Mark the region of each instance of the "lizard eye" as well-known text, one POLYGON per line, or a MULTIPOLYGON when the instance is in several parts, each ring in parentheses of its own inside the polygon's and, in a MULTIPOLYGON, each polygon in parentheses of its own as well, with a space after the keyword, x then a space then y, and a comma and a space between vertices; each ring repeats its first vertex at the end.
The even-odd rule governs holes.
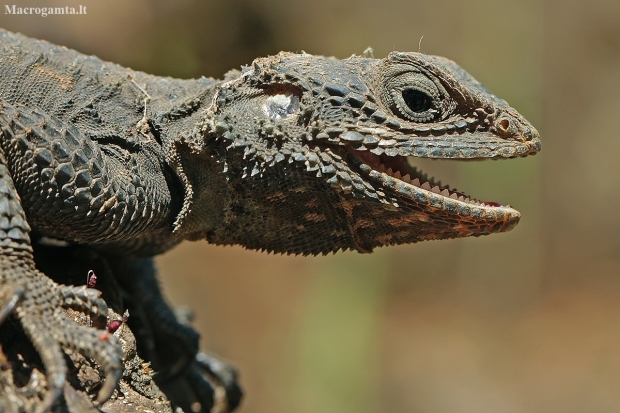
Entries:
POLYGON ((409 70, 401 72, 393 73, 388 74, 383 87, 382 97, 387 107, 397 116, 406 120, 417 122, 430 122, 435 121, 440 114, 441 104, 441 93, 437 85, 428 77, 424 73, 409 70))
POLYGON ((432 98, 425 93, 421 91, 414 89, 406 89, 402 91, 402 96, 405 103, 409 108, 409 109, 415 113, 421 113, 426 111, 430 109, 432 102, 432 98))

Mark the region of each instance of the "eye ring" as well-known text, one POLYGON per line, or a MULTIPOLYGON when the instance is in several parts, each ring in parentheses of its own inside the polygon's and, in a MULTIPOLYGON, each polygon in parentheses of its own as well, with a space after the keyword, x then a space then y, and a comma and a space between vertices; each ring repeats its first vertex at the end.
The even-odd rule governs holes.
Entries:
POLYGON ((403 64, 385 67, 380 76, 380 96, 385 106, 395 115, 402 119, 417 123, 429 123, 450 115, 450 100, 446 91, 436 79, 429 73, 412 65, 403 64))

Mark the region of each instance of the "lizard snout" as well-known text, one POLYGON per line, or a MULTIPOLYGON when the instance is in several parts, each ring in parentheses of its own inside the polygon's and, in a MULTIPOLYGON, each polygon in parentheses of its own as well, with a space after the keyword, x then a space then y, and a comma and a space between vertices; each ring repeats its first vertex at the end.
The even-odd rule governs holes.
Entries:
POLYGON ((525 125, 514 117, 507 114, 502 114, 495 120, 494 125, 501 137, 505 139, 515 140, 523 142, 536 140, 540 138, 538 131, 532 126, 529 123, 525 125))

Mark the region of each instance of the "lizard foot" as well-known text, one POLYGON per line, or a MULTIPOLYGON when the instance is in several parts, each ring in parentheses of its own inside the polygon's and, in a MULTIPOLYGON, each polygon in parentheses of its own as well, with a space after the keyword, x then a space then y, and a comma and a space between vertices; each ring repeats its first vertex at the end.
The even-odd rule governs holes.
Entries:
MULTIPOLYGON (((213 355, 205 353, 199 353, 196 357, 195 363, 191 367, 189 372, 194 378, 198 374, 203 373, 214 388, 214 400, 212 412, 230 412, 237 408, 241 401, 243 395, 243 391, 237 381, 237 372, 235 368, 213 355)), ((201 394, 198 388, 200 381, 191 381, 197 394, 201 394)))
POLYGON ((188 411, 202 413, 230 413, 238 407, 242 399, 243 393, 237 381, 237 374, 235 369, 227 363, 210 354, 199 353, 192 364, 187 368, 183 374, 171 380, 161 384, 161 388, 169 398, 173 406, 188 411))
POLYGON ((107 379, 100 388, 96 400, 100 404, 110 397, 120 378, 123 366, 122 361, 123 353, 115 337, 104 330, 97 330, 91 327, 82 326, 66 314, 63 308, 70 308, 84 312, 100 322, 109 313, 106 304, 99 296, 100 292, 89 288, 58 285, 38 271, 31 267, 18 266, 5 260, 0 260, 0 273, 13 273, 12 279, 21 279, 21 286, 13 287, 13 294, 4 294, 9 298, 0 303, 0 321, 12 313, 19 319, 23 329, 32 342, 40 357, 46 371, 48 392, 36 409, 37 413, 47 412, 52 409, 62 394, 67 378, 67 366, 63 349, 76 351, 95 361, 105 373, 107 379))

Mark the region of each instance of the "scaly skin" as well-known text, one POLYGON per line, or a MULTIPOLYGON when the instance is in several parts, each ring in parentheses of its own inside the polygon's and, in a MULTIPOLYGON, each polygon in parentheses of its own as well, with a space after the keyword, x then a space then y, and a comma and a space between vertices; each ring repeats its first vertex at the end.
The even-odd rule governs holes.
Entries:
MULTIPOLYGON (((240 72, 231 70, 224 80, 181 80, 157 77, 137 72, 62 48, 2 31, 0 57, 0 193, 0 298, 0 321, 13 312, 38 350, 47 371, 49 392, 38 408, 45 412, 56 403, 68 373, 61 349, 74 348, 95 359, 110 377, 97 397, 103 402, 113 390, 122 364, 115 339, 105 340, 94 329, 78 326, 61 311, 63 305, 104 317, 108 312, 96 289, 59 286, 36 268, 31 243, 51 238, 90 247, 109 259, 111 271, 150 324, 153 333, 144 333, 155 343, 143 351, 159 370, 161 385, 177 377, 195 384, 199 368, 226 392, 216 392, 217 411, 232 411, 241 397, 232 372, 203 357, 192 363, 197 347, 197 333, 178 323, 161 298, 149 258, 185 240, 205 239, 214 244, 239 244, 248 248, 307 255, 350 249, 368 253, 379 246, 495 233, 510 230, 519 222, 519 212, 496 203, 481 203, 445 187, 440 187, 407 163, 406 157, 466 159, 519 157, 535 153, 540 149, 539 134, 520 114, 485 89, 451 60, 417 53, 392 53, 383 60, 356 56, 343 60, 305 54, 284 53, 256 60, 240 72)), ((196 390, 206 412, 213 403, 213 391, 207 383, 196 390)))

